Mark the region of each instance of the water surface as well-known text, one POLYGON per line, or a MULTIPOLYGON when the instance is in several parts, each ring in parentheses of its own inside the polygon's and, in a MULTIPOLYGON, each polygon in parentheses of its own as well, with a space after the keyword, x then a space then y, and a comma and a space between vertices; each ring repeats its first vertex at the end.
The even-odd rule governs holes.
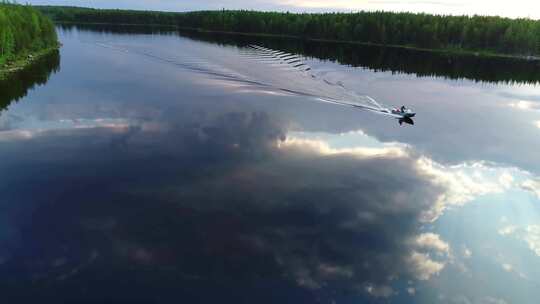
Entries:
POLYGON ((484 59, 427 57, 423 66, 418 53, 356 47, 357 60, 351 62, 351 48, 281 40, 133 29, 58 28, 63 48, 24 74, 1 84, 0 156, 0 298, 13 303, 51 302, 100 303, 242 302, 254 303, 533 303, 540 294, 540 164, 537 151, 540 146, 540 98, 537 78, 524 63, 470 65, 484 59), (419 112, 414 126, 400 126, 395 119, 360 110, 324 102, 307 95, 284 91, 282 86, 308 86, 309 92, 325 90, 324 86, 309 88, 309 80, 247 60, 245 50, 250 43, 305 56, 313 71, 359 95, 368 95, 387 105, 407 105, 419 112), (441 67, 441 59, 451 66, 441 67))

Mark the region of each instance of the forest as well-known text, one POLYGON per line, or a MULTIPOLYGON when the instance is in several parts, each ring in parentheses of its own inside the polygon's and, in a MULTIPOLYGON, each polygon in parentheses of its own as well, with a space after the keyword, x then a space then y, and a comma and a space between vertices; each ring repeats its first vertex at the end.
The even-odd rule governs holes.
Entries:
POLYGON ((528 19, 514 19, 486 16, 445 16, 409 13, 375 12, 305 14, 247 11, 206 11, 175 13, 167 12, 120 10, 102 10, 85 8, 41 6, 40 10, 58 22, 172 25, 177 27, 216 31, 291 36, 307 39, 343 41, 381 45, 402 46, 436 50, 477 52, 483 54, 499 54, 525 56, 540 56, 540 21, 528 19))
POLYGON ((32 7, 27 5, 20 5, 2 1, 0 4, 0 67, 11 61, 19 59, 30 54, 48 49, 56 48, 58 44, 57 34, 53 22, 39 11, 32 7))
POLYGON ((307 59, 316 59, 334 62, 350 66, 363 68, 378 72, 390 72, 394 74, 413 74, 420 77, 441 77, 454 80, 467 79, 477 82, 490 83, 521 84, 540 84, 540 61, 531 61, 518 58, 503 56, 497 57, 475 56, 468 54, 445 52, 420 51, 412 49, 337 42, 330 42, 275 36, 258 36, 207 31, 183 30, 168 26, 129 25, 107 24, 84 24, 62 23, 57 26, 63 31, 85 31, 100 32, 104 34, 136 34, 159 35, 176 35, 180 37, 222 45, 244 48, 250 45, 255 44, 269 48, 299 55, 307 59))
MULTIPOLYGON (((215 32, 202 32, 187 30, 178 30, 177 33, 183 37, 225 45, 231 45, 243 47, 253 44, 294 54, 301 54, 303 57, 335 62, 345 65, 364 68, 378 72, 390 72, 394 74, 413 74, 419 77, 443 77, 447 79, 467 79, 482 83, 531 84, 540 84, 540 62, 524 60, 510 57, 491 57, 446 53, 439 53, 391 47, 362 45, 349 43, 329 42, 277 37, 253 37, 246 35, 234 35, 215 32)), ((99 25, 86 25, 92 26, 94 31, 99 25)), ((124 29, 129 29, 134 27, 125 25, 124 29)), ((161 29, 153 28, 158 34, 161 29)))

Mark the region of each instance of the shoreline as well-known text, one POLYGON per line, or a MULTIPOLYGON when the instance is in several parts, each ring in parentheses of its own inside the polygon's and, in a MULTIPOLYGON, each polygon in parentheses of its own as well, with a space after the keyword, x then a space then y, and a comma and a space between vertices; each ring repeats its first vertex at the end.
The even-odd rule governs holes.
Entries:
POLYGON ((169 24, 148 24, 126 23, 108 23, 86 22, 55 21, 55 24, 88 25, 134 26, 163 27, 173 28, 179 30, 188 30, 203 33, 214 33, 230 35, 237 35, 255 37, 262 37, 283 38, 319 42, 349 44, 354 45, 397 48, 415 51, 437 53, 443 55, 465 56, 469 56, 489 58, 500 58, 520 60, 535 62, 540 61, 540 56, 515 55, 499 53, 487 50, 446 49, 437 49, 425 48, 407 45, 397 45, 355 41, 303 37, 299 36, 282 34, 257 33, 239 32, 229 31, 209 30, 201 28, 185 27, 169 24))
MULTIPOLYGON (((498 53, 484 50, 449 49, 435 49, 425 48, 407 45, 400 45, 384 44, 345 40, 339 40, 316 38, 310 38, 291 35, 284 35, 261 33, 250 33, 240 32, 218 31, 196 28, 182 27, 174 26, 178 29, 189 30, 205 33, 217 33, 231 35, 238 35, 258 37, 266 37, 285 38, 310 41, 318 42, 335 43, 369 46, 393 48, 405 49, 409 50, 426 52, 462 56, 470 56, 490 58, 500 58, 515 59, 529 61, 540 61, 540 56, 515 55, 498 53)), ((139 27, 141 24, 132 24, 139 27)), ((162 25, 153 25, 156 26, 164 26, 162 25)))
POLYGON ((38 59, 60 49, 62 45, 59 42, 57 46, 56 46, 25 54, 16 59, 11 60, 0 66, 0 80, 6 80, 10 75, 22 70, 34 63, 38 59))

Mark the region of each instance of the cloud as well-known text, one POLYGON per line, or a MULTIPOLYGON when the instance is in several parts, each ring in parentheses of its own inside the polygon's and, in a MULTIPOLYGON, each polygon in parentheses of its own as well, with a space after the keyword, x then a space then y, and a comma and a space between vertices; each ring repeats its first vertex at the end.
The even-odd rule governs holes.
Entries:
POLYGON ((411 268, 415 276, 419 280, 429 280, 432 276, 437 274, 445 267, 444 263, 437 262, 430 259, 429 255, 413 251, 407 260, 408 264, 411 268))
MULTIPOLYGON (((470 170, 476 167, 483 168, 482 164, 463 165, 461 168, 457 167, 453 170, 443 166, 426 157, 422 157, 417 160, 417 169, 419 173, 424 175, 431 179, 434 184, 438 185, 445 190, 437 199, 431 208, 423 213, 423 220, 427 222, 433 222, 448 208, 454 206, 461 206, 471 201, 480 196, 490 193, 499 193, 503 191, 503 187, 496 181, 491 181, 481 176, 475 176, 465 171, 470 170)), ((504 186, 506 185, 507 180, 503 178, 504 186)))
POLYGON ((499 298, 489 297, 485 297, 481 299, 480 303, 483 304, 506 304, 509 303, 504 300, 499 298))
POLYGON ((472 257, 472 252, 469 248, 465 247, 464 247, 462 252, 463 258, 468 259, 472 257))
POLYGON ((514 237, 526 243, 531 251, 533 251, 536 255, 540 256, 540 225, 529 225, 525 227, 520 227, 512 225, 500 229, 499 234, 503 236, 514 237))
POLYGON ((522 272, 516 269, 513 264, 507 263, 502 263, 502 265, 501 265, 503 269, 504 270, 509 273, 512 273, 518 276, 523 279, 528 279, 526 275, 522 272))
POLYGON ((525 230, 525 234, 523 238, 523 239, 528 245, 531 250, 536 253, 536 255, 540 256, 540 225, 529 225, 525 230))
POLYGON ((540 180, 528 179, 521 183, 521 187, 522 189, 530 192, 537 196, 540 200, 540 180))
MULTIPOLYGON (((289 288, 317 290, 333 286, 353 290, 360 288, 370 297, 389 297, 395 293, 392 278, 428 279, 444 268, 444 263, 431 259, 428 254, 448 251, 448 245, 435 234, 417 235, 421 215, 439 196, 443 189, 417 170, 414 153, 404 146, 389 145, 376 148, 337 149, 324 142, 286 136, 282 127, 267 115, 259 113, 229 113, 201 122, 171 127, 163 120, 159 128, 137 128, 127 139, 110 128, 69 129, 62 132, 46 131, 29 140, 40 153, 26 156, 2 147, 0 152, 8 161, 4 166, 25 162, 25 170, 17 170, 3 184, 6 188, 4 199, 16 199, 20 206, 35 204, 44 206, 33 215, 33 221, 24 223, 24 244, 35 246, 37 255, 46 260, 66 256, 66 264, 58 272, 74 266, 72 262, 95 248, 101 252, 110 252, 108 259, 119 262, 110 273, 122 275, 124 263, 135 263, 134 267, 169 265, 181 266, 187 277, 232 276, 238 278, 254 278, 261 272, 277 280, 287 280, 289 288), (107 236, 105 243, 88 242, 81 245, 82 235, 107 236), (47 208, 47 197, 54 197, 62 192, 55 208, 47 208), (66 254, 61 251, 65 243, 79 250, 66 254), (208 263, 216 265, 217 274, 205 271, 208 263), (168 240, 167 247, 154 242, 155 238, 168 240), (136 179, 131 168, 136 168, 136 176, 153 176, 149 179, 136 179), (62 209, 62 219, 50 212, 62 209), (173 241, 165 231, 176 231, 173 241), (19 186, 21 180, 26 180, 24 192, 19 186), (58 229, 45 229, 53 222, 58 229), (32 163, 44 163, 45 167, 32 166, 32 163), (161 227, 142 231, 141 227, 161 227), (59 248, 48 253, 45 248, 59 248)), ((16 252, 29 249, 23 246, 11 253, 13 264, 25 263, 25 256, 16 252)))
POLYGON ((423 233, 416 237, 414 240, 415 245, 419 248, 424 249, 434 250, 440 253, 448 254, 450 249, 449 244, 441 240, 439 235, 432 233, 423 233))
POLYGON ((507 189, 511 188, 513 185, 514 178, 510 173, 506 172, 505 172, 500 175, 498 180, 500 185, 507 189))
POLYGON ((425 176, 437 187, 444 189, 434 203, 427 209, 423 211, 422 217, 422 221, 427 222, 432 222, 438 219, 447 208, 461 206, 475 199, 480 196, 492 193, 500 193, 513 186, 514 177, 507 171, 503 171, 497 179, 489 178, 477 173, 488 168, 481 163, 474 163, 451 167, 442 165, 429 158, 417 155, 412 149, 405 145, 393 144, 387 144, 382 147, 372 148, 332 148, 326 142, 318 140, 295 138, 293 137, 280 144, 280 147, 286 147, 291 148, 300 147, 304 148, 308 147, 324 155, 357 155, 361 157, 373 157, 406 158, 415 163, 413 168, 420 175, 425 176))
MULTIPOLYGON (((383 298, 403 291, 401 280, 429 280, 445 269, 446 261, 451 246, 438 235, 420 230, 424 222, 437 220, 446 208, 465 204, 484 194, 499 191, 509 178, 479 176, 470 171, 483 170, 474 166, 450 167, 423 156, 410 147, 399 145, 379 145, 375 147, 337 148, 327 141, 290 136, 284 124, 265 114, 239 112, 222 114, 217 112, 151 117, 158 127, 125 130, 130 136, 121 136, 112 128, 69 129, 61 134, 48 130, 24 143, 33 149, 10 149, 4 145, 0 147, 4 161, 1 168, 12 167, 2 184, 3 200, 17 203, 22 219, 31 210, 32 221, 22 221, 12 230, 21 231, 20 246, 4 246, 15 257, 7 267, 24 269, 19 276, 30 278, 36 273, 55 276, 48 268, 31 262, 37 260, 49 265, 60 257, 66 256, 65 269, 74 266, 96 246, 103 255, 102 268, 108 268, 107 283, 115 282, 137 271, 148 271, 148 277, 140 278, 151 291, 167 290, 171 285, 204 286, 226 278, 232 290, 246 290, 252 281, 268 287, 267 282, 276 282, 285 289, 303 290, 361 289, 370 296, 383 298), (171 269, 183 271, 183 276, 168 278, 171 269), (20 155, 29 150, 32 154, 25 158, 20 155), (164 286, 153 285, 153 279, 164 286)), ((81 274, 81 282, 100 271, 97 267, 81 274)), ((143 291, 133 290, 135 296, 143 291)))
POLYGON ((21 140, 30 139, 34 137, 35 136, 35 132, 33 132, 25 130, 15 130, 11 131, 0 131, 0 142, 8 142, 16 140, 21 140))
POLYGON ((17 124, 11 124, 9 129, 4 130, 0 130, 0 142, 9 142, 33 139, 40 136, 49 136, 53 132, 71 135, 74 129, 88 129, 101 128, 108 129, 112 133, 124 133, 128 131, 133 127, 138 127, 136 122, 131 122, 125 119, 95 118, 97 119, 77 119, 50 121, 33 121, 29 122, 23 120, 22 127, 18 127, 17 124), (24 124, 29 124, 33 126, 24 128, 24 124))
POLYGON ((512 265, 507 263, 503 263, 505 264, 502 264, 503 269, 508 272, 512 272, 514 270, 512 265))
POLYGON ((535 102, 524 100, 520 100, 515 102, 509 103, 509 105, 510 107, 521 110, 540 110, 540 105, 539 103, 535 101, 535 102))
POLYGON ((506 226, 498 230, 498 233, 503 236, 512 235, 518 228, 518 227, 514 225, 509 225, 511 226, 506 226))
POLYGON ((30 141, 41 154, 22 157, 19 150, 3 154, 12 166, 24 161, 24 170, 16 170, 5 183, 5 199, 17 199, 19 206, 34 204, 43 206, 33 214, 33 221, 24 223, 23 247, 13 249, 11 264, 25 264, 28 257, 20 253, 31 245, 43 260, 66 256, 66 265, 58 268, 68 268, 89 250, 108 252, 107 260, 113 264, 110 278, 117 278, 131 271, 130 267, 176 267, 182 270, 183 283, 197 287, 198 281, 227 279, 238 283, 238 290, 245 289, 243 280, 258 282, 277 281, 291 290, 308 290, 314 294, 335 288, 357 291, 366 296, 383 299, 406 291, 400 281, 429 280, 443 271, 451 258, 451 246, 435 233, 419 232, 426 220, 426 211, 430 214, 429 220, 436 220, 448 206, 459 206, 485 193, 500 191, 499 175, 490 179, 470 173, 482 166, 447 167, 420 155, 408 146, 391 144, 374 147, 337 148, 327 141, 303 138, 299 135, 289 136, 281 123, 264 113, 231 112, 203 119, 182 117, 183 124, 160 117, 159 127, 138 128, 121 136, 109 128, 74 129, 63 133, 45 132, 30 141), (60 196, 53 209, 46 198, 60 196), (66 247, 81 249, 66 254, 60 249, 66 247), (62 210, 62 218, 58 217, 55 210, 62 210), (23 189, 19 187, 21 180, 26 181, 23 189), (59 248, 47 253, 46 248, 59 248), (74 157, 76 162, 65 162, 74 157), (46 165, 33 166, 34 162, 46 165))
POLYGON ((340 148, 339 149, 331 148, 325 141, 307 139, 296 138, 292 137, 278 144, 280 148, 299 149, 310 149, 324 155, 346 155, 348 154, 352 156, 367 157, 396 158, 408 157, 408 150, 402 146, 397 146, 389 145, 385 147, 376 147, 340 148))

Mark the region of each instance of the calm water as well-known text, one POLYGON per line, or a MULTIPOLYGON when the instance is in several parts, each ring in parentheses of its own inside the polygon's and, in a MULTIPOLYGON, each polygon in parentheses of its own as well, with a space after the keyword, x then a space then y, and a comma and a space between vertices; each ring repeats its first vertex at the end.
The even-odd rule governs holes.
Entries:
POLYGON ((419 303, 535 303, 540 295, 540 90, 535 62, 488 61, 474 57, 451 58, 404 51, 202 34, 128 30, 58 28, 64 47, 12 81, 0 83, 0 222, 0 298, 7 303, 419 303), (407 105, 419 112, 414 125, 400 126, 395 119, 365 111, 323 102, 310 96, 282 91, 297 88, 310 92, 327 90, 323 85, 246 58, 245 46, 251 43, 308 56, 306 60, 316 74, 388 105, 407 105))

